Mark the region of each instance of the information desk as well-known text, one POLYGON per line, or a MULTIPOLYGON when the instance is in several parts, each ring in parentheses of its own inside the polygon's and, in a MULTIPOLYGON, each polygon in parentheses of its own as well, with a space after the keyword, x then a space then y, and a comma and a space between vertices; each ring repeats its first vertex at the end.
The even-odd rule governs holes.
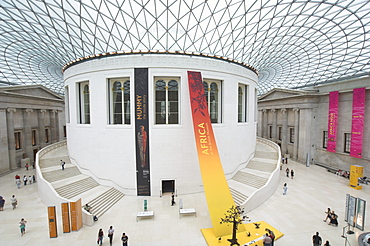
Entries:
POLYGON ((180 209, 179 211, 179 215, 181 219, 181 215, 188 214, 194 214, 196 218, 196 210, 193 208, 189 208, 187 209, 180 209))
POLYGON ((143 212, 138 212, 137 215, 137 220, 138 222, 138 218, 143 217, 152 217, 154 221, 154 211, 145 211, 143 212))

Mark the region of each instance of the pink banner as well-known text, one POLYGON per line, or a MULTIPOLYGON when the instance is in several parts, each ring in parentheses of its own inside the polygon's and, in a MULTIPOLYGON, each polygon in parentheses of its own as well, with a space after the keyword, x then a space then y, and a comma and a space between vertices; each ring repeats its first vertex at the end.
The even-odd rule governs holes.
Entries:
POLYGON ((338 103, 339 93, 338 91, 334 91, 329 93, 329 105, 328 126, 328 132, 327 147, 327 151, 332 152, 336 152, 337 129, 338 111, 338 103))
POLYGON ((362 149, 363 133, 364 127, 365 93, 365 87, 361 88, 357 88, 353 90, 353 94, 352 117, 352 124, 351 139, 350 152, 350 156, 358 158, 362 158, 362 149))

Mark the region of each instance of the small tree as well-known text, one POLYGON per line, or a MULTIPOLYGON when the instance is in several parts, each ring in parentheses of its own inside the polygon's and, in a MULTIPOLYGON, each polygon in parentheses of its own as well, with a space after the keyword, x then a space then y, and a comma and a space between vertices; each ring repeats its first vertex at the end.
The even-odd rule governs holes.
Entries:
POLYGON ((249 220, 249 218, 250 217, 242 215, 244 214, 244 208, 239 207, 241 206, 236 206, 232 205, 232 207, 225 213, 225 217, 223 218, 221 218, 220 224, 229 223, 231 223, 233 226, 232 239, 227 239, 227 240, 232 243, 229 245, 240 245, 237 241, 236 234, 238 227, 239 224, 242 224, 243 221, 249 220))

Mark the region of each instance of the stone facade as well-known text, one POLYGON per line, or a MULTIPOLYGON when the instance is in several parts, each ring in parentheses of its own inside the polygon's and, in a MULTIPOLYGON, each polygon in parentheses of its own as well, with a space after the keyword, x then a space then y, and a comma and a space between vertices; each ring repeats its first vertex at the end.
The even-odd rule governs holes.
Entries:
POLYGON ((351 165, 359 165, 364 166, 364 176, 370 176, 370 129, 369 125, 370 121, 370 76, 365 78, 355 79, 313 87, 303 90, 274 89, 259 98, 258 105, 258 128, 257 132, 258 136, 269 139, 280 145, 283 154, 291 158, 308 165, 315 164, 334 169, 339 169, 349 171, 351 165), (353 89, 362 87, 366 87, 365 111, 363 141, 362 158, 351 157, 347 150, 345 150, 345 134, 351 134, 353 89), (336 154, 326 150, 326 144, 324 132, 328 130, 329 93, 332 91, 339 91, 339 101, 336 154))
POLYGON ((31 168, 37 151, 49 144, 57 142, 66 138, 65 127, 64 98, 41 85, 35 85, 33 86, 22 86, 0 87, 0 174, 8 172, 24 166, 27 162, 31 168))

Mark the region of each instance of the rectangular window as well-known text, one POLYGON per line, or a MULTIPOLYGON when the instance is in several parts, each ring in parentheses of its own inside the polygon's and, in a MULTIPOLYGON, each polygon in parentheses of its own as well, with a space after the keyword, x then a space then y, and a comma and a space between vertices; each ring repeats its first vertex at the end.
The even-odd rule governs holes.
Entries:
POLYGON ((248 98, 249 100, 248 93, 248 85, 245 85, 239 84, 238 89, 238 122, 247 122, 248 120, 248 98))
POLYGON ((47 128, 45 128, 45 143, 49 143, 50 139, 49 133, 49 129, 47 128))
POLYGON ((37 143, 37 141, 36 136, 37 138, 36 132, 37 134, 36 130, 32 130, 32 146, 35 146, 37 143))
POLYGON ((18 150, 22 148, 21 141, 21 132, 14 132, 15 144, 15 149, 18 150))
POLYGON ((293 128, 289 128, 289 133, 290 133, 289 137, 290 143, 294 143, 294 137, 295 131, 294 130, 296 129, 293 128))
POLYGON ((255 100, 254 111, 254 122, 257 122, 258 104, 258 90, 256 89, 255 88, 255 92, 254 95, 255 93, 254 97, 255 95, 254 102, 255 100))
POLYGON ((221 123, 221 117, 222 119, 221 110, 222 107, 221 102, 222 104, 221 92, 222 86, 221 81, 217 80, 205 79, 203 82, 206 100, 207 101, 208 109, 211 121, 211 123, 221 123))
POLYGON ((69 100, 69 90, 67 85, 65 88, 65 101, 66 117, 66 122, 69 123, 70 121, 70 115, 69 100))
POLYGON ((65 139, 67 137, 67 133, 66 126, 63 126, 63 132, 64 134, 63 135, 65 139))
POLYGON ((280 125, 278 128, 278 140, 282 140, 282 128, 280 125))
POLYGON ((328 131, 323 131, 323 140, 322 147, 326 149, 327 147, 328 135, 328 131))
POLYGON ((271 140, 272 137, 272 125, 269 125, 268 128, 268 135, 271 140))
POLYGON ((155 124, 179 124, 179 88, 180 78, 164 78, 154 78, 155 84, 155 124))
POLYGON ((344 152, 346 153, 350 153, 350 147, 351 137, 351 133, 344 133, 344 152))
POLYGON ((109 119, 109 124, 130 124, 131 120, 130 111, 130 78, 118 78, 116 79, 109 79, 109 102, 110 100, 109 111, 110 116, 109 119))
POLYGON ((79 99, 79 111, 78 109, 79 115, 79 123, 82 124, 90 124, 90 94, 89 83, 87 82, 81 82, 83 83, 78 83, 79 99))

